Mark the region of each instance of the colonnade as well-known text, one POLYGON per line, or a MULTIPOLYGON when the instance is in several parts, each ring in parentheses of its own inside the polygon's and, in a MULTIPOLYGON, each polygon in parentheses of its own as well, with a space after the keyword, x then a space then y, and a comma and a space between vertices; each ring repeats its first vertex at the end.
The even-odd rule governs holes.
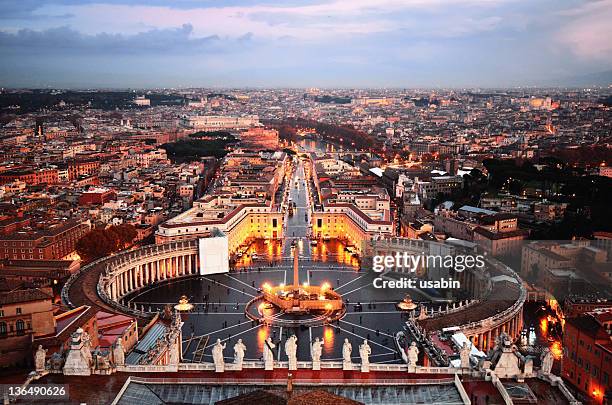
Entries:
POLYGON ((503 333, 507 334, 513 341, 520 336, 521 331, 523 327, 523 317, 522 304, 518 311, 510 318, 497 326, 488 328, 482 327, 483 331, 466 335, 474 345, 476 347, 480 350, 486 353, 495 346, 495 343, 498 337, 503 333))
POLYGON ((125 253, 120 256, 111 258, 106 265, 106 270, 101 279, 102 287, 108 298, 116 303, 128 294, 155 283, 176 278, 199 274, 199 258, 197 244, 192 241, 181 241, 167 244, 148 247, 125 253))

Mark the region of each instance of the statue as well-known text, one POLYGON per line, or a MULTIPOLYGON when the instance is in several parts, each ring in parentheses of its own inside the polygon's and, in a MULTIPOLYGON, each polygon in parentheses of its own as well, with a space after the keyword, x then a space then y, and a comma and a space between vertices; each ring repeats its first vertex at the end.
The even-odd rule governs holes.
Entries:
POLYGON ((290 371, 297 370, 297 336, 293 335, 287 339, 285 343, 285 352, 288 358, 288 368, 290 371))
POLYGON ((359 350, 361 361, 361 371, 364 372, 369 372, 369 357, 371 353, 371 349, 368 343, 366 338, 366 340, 364 340, 363 344, 359 346, 359 350))
POLYGON ((100 351, 101 350, 97 350, 93 352, 94 366, 94 373, 97 374, 107 375, 112 373, 111 364, 109 358, 109 353, 100 351))
POLYGON ((352 346, 348 339, 349 338, 345 338, 342 350, 343 360, 343 370, 351 370, 352 368, 352 362, 351 358, 352 350, 352 346))
POLYGON ((125 354, 124 349, 122 343, 122 339, 123 338, 119 337, 113 346, 112 353, 115 366, 121 366, 125 365, 125 354))
POLYGON ((49 364, 50 370, 58 372, 61 372, 62 370, 64 360, 61 354, 57 352, 54 352, 51 356, 49 360, 49 364))
POLYGON ((547 346, 542 352, 540 357, 541 361, 541 365, 540 370, 544 375, 548 375, 552 372, 551 371, 554 361, 553 353, 551 351, 547 346))
POLYGON ((322 353, 322 349, 323 341, 318 338, 320 337, 316 337, 315 341, 312 344, 311 348, 312 366, 313 370, 320 370, 320 361, 322 353))
POLYGON ((220 339, 218 339, 212 349, 212 353, 213 361, 215 365, 215 372, 223 372, 225 367, 224 366, 224 358, 223 351, 227 344, 222 344, 220 339))
POLYGON ((40 345, 39 345, 37 350, 35 354, 35 368, 36 372, 40 372, 45 371, 45 366, 46 356, 47 350, 42 347, 44 346, 40 345))
POLYGON ((82 334, 83 350, 84 354, 87 359, 89 365, 91 366, 93 365, 93 361, 91 351, 91 339, 89 335, 86 331, 83 331, 82 334))
POLYGON ((241 370, 242 368, 243 361, 246 350, 246 347, 242 341, 242 339, 238 339, 237 343, 234 346, 234 364, 238 365, 238 369, 241 370))
POLYGON ((71 335, 71 342, 67 353, 65 362, 63 366, 63 374, 68 375, 87 376, 91 375, 91 353, 88 348, 89 346, 89 342, 86 343, 83 335, 84 333, 83 329, 79 328, 71 335))
POLYGON ((461 346, 460 352, 461 368, 469 368, 470 366, 470 356, 471 348, 469 344, 468 346, 468 342, 464 342, 462 348, 461 346))
POLYGON ((417 346, 416 342, 413 341, 407 351, 408 358, 409 362, 409 365, 414 367, 417 366, 417 365, 419 350, 417 346))
POLYGON ((264 366, 265 370, 273 370, 274 359, 274 355, 273 350, 276 346, 272 341, 270 337, 269 337, 264 341, 263 354, 264 366))

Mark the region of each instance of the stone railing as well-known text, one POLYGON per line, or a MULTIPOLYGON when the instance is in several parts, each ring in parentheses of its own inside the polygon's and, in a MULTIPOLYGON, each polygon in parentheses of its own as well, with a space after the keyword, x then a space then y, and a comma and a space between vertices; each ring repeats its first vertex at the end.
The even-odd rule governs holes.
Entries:
POLYGON ((74 273, 71 275, 64 285, 61 292, 61 299, 63 304, 73 309, 75 306, 71 301, 69 297, 69 293, 70 289, 74 283, 81 275, 99 265, 109 259, 109 257, 104 257, 96 260, 80 268, 74 273))

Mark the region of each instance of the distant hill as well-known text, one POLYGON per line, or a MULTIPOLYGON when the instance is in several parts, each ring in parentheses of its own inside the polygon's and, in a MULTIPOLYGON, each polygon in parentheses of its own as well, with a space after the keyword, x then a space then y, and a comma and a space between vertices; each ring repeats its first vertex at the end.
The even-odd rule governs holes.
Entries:
POLYGON ((549 84, 557 86, 571 87, 606 86, 612 85, 612 69, 607 71, 603 71, 601 72, 555 79, 549 84))

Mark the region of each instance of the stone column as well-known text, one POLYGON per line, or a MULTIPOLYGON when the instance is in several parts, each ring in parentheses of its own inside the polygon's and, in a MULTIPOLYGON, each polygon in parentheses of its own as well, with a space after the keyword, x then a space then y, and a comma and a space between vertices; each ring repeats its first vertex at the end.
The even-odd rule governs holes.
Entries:
POLYGON ((487 335, 487 349, 486 351, 490 350, 492 346, 491 341, 491 330, 488 330, 487 335))

